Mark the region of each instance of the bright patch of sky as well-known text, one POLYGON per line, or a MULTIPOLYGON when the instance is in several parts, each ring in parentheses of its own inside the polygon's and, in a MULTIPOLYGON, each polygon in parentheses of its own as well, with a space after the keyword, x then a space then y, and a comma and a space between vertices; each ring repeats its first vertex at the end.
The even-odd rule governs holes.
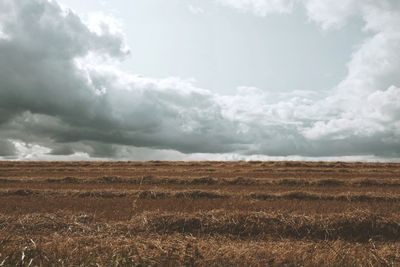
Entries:
POLYGON ((252 86, 271 91, 315 90, 330 90, 344 78, 347 72, 346 65, 352 54, 366 36, 362 31, 362 20, 353 19, 347 26, 337 30, 324 30, 307 18, 306 10, 302 7, 296 9, 290 14, 271 14, 264 17, 228 8, 213 0, 134 0, 130 1, 118 0, 107 1, 91 0, 60 0, 67 6, 84 15, 92 14, 98 12, 111 15, 121 22, 132 55, 123 64, 125 69, 156 78, 175 76, 187 79, 194 79, 199 87, 206 88, 218 93, 229 94, 235 93, 238 86, 252 86))

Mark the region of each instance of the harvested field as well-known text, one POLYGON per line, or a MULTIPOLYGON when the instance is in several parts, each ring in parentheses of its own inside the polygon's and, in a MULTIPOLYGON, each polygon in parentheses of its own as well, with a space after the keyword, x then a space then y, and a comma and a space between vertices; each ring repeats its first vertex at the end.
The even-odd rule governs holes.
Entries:
POLYGON ((400 164, 300 162, 0 162, 0 266, 239 266, 400 266, 400 164))

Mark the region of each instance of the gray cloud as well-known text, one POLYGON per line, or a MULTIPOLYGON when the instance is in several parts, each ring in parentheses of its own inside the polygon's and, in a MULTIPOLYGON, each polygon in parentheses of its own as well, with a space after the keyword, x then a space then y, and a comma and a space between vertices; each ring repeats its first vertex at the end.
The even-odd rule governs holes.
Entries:
MULTIPOLYGON (((78 15, 60 8, 57 3, 44 0, 0 0, 0 156, 9 156, 18 152, 11 140, 40 146, 51 155, 75 155, 80 152, 96 158, 150 158, 154 156, 165 158, 172 157, 180 159, 186 154, 201 153, 284 156, 295 155, 318 157, 323 156, 371 155, 386 157, 400 157, 400 97, 399 78, 400 60, 399 11, 390 6, 369 4, 362 5, 357 1, 349 1, 349 9, 356 7, 365 21, 365 29, 372 35, 353 56, 348 65, 348 76, 328 94, 299 91, 288 93, 274 93, 255 88, 240 87, 236 95, 222 96, 197 87, 191 82, 177 78, 155 79, 135 75, 119 70, 112 62, 124 59, 128 53, 121 33, 113 29, 111 25, 100 21, 95 30, 84 23, 78 15)), ((342 25, 353 13, 348 10, 335 10, 335 1, 327 1, 325 6, 315 5, 314 1, 308 1, 307 7, 311 18, 325 28, 342 25), (317 9, 332 10, 333 14, 318 13, 317 9)), ((266 13, 290 11, 295 1, 272 1, 264 7, 270 9, 266 13), (273 9, 272 2, 283 6, 273 9)), ((245 1, 244 6, 262 6, 260 1, 245 1)))
POLYGON ((14 145, 11 141, 7 140, 0 140, 0 156, 8 157, 12 156, 16 156, 16 149, 14 145))
MULTIPOLYGON (((18 136, 23 140, 62 143, 72 143, 82 141, 93 141, 98 143, 119 144, 160 148, 171 148, 185 152, 199 151, 210 152, 230 151, 239 140, 233 140, 230 132, 235 124, 221 118, 219 108, 212 100, 213 96, 207 91, 195 88, 189 83, 177 79, 155 80, 126 75, 115 69, 88 62, 86 58, 94 55, 104 62, 104 57, 123 57, 126 53, 122 39, 106 30, 99 34, 91 31, 76 14, 63 10, 53 2, 39 1, 1 1, 4 7, 1 22, 3 31, 9 37, 0 42, 0 62, 8 63, 0 65, 0 106, 5 110, 2 128, 7 130, 9 138, 18 136), (23 137, 24 133, 29 133, 30 137, 23 137)), ((52 152, 58 154, 63 150, 58 149, 52 152)))

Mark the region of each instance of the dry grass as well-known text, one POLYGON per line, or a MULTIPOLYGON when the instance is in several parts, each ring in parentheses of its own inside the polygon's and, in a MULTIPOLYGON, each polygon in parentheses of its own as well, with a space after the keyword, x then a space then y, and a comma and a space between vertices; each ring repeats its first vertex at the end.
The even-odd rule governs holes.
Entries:
POLYGON ((61 213, 49 214, 34 214, 22 216, 0 216, 0 231, 8 232, 12 231, 16 234, 27 234, 35 236, 50 232, 54 234, 61 234, 74 236, 82 233, 101 236, 135 236, 139 234, 158 234, 162 235, 176 233, 187 235, 204 236, 224 236, 232 238, 259 240, 278 240, 282 238, 313 240, 344 240, 362 242, 371 241, 395 241, 400 239, 400 217, 395 214, 385 216, 373 212, 360 210, 349 213, 344 213, 324 215, 297 215, 281 213, 251 212, 230 212, 214 210, 216 211, 189 213, 172 213, 148 212, 134 215, 130 220, 125 221, 109 222, 97 219, 94 215, 84 214, 77 215, 61 213))
POLYGON ((44 237, 33 239, 18 238, 12 239, 3 251, 5 257, 4 266, 51 266, 55 264, 62 266, 398 266, 400 259, 399 252, 399 244, 365 243, 361 244, 338 241, 324 241, 320 242, 288 240, 272 241, 247 241, 208 237, 200 238, 178 235, 161 236, 156 234, 148 236, 138 236, 131 238, 114 238, 91 236, 84 236, 68 238, 64 236, 44 237))
POLYGON ((371 193, 363 194, 349 192, 344 194, 327 194, 304 191, 291 191, 275 193, 239 193, 225 192, 210 190, 182 190, 178 191, 164 190, 136 190, 132 191, 90 190, 41 190, 19 189, 17 190, 0 190, 0 197, 9 196, 30 197, 34 196, 51 197, 68 197, 91 198, 123 198, 132 197, 136 199, 154 199, 152 200, 166 199, 248 199, 268 201, 277 200, 297 200, 320 201, 353 202, 400 202, 400 195, 371 193))
POLYGON ((302 187, 306 186, 311 187, 392 187, 400 187, 400 179, 375 179, 369 178, 359 179, 336 179, 332 178, 324 179, 298 179, 294 178, 274 179, 269 178, 265 179, 260 178, 254 179, 250 178, 238 177, 230 179, 222 178, 203 177, 199 178, 156 178, 152 176, 147 176, 140 178, 130 178, 106 176, 99 178, 93 178, 89 179, 73 177, 41 179, 39 178, 33 178, 12 179, 0 178, 0 184, 59 184, 57 185, 74 184, 81 185, 86 184, 95 185, 93 184, 102 185, 100 184, 111 185, 119 184, 126 185, 137 185, 141 184, 146 185, 183 185, 187 186, 196 185, 240 186, 275 186, 298 187, 302 187))
POLYGON ((400 266, 400 164, 299 162, 155 162, 0 162, 0 266, 400 266))

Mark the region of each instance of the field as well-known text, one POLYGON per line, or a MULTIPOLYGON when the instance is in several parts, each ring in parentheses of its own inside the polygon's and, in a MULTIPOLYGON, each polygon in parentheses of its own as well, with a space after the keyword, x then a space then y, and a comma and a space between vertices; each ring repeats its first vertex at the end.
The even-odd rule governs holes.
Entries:
POLYGON ((155 162, 0 162, 0 266, 400 266, 400 164, 321 162, 155 162))

